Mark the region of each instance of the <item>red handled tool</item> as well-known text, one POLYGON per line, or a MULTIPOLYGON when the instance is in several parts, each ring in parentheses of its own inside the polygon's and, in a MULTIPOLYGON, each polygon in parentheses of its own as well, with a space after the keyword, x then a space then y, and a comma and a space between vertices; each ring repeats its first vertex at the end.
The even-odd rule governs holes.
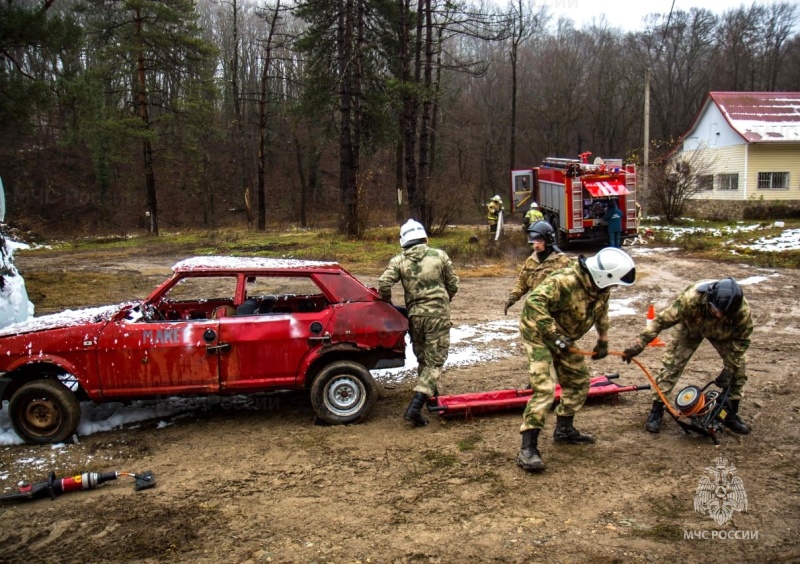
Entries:
POLYGON ((135 492, 155 486, 155 479, 151 471, 147 471, 141 474, 137 474, 125 472, 106 472, 102 473, 88 472, 60 479, 56 478, 55 473, 51 472, 47 480, 42 482, 23 484, 16 493, 0 495, 0 501, 26 500, 47 497, 53 499, 64 493, 82 490, 90 490, 101 484, 116 479, 120 476, 126 476, 135 478, 135 492))

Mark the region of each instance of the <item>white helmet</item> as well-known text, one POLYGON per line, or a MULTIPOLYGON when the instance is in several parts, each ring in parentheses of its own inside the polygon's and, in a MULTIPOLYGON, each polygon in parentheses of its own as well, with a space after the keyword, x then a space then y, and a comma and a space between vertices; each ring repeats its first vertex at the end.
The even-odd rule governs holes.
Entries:
POLYGON ((635 280, 635 265, 631 257, 627 253, 617 248, 609 247, 600 250, 595 256, 585 259, 584 264, 594 283, 598 288, 603 289, 613 285, 624 285, 628 286, 633 284, 635 280))
POLYGON ((492 201, 501 202, 503 201, 499 195, 495 195, 492 199, 492 201))
POLYGON ((410 218, 400 229, 400 244, 402 248, 406 248, 412 244, 416 244, 419 240, 423 240, 427 239, 427 235, 423 226, 418 222, 410 218))
POLYGON ((538 209, 538 205, 535 201, 530 204, 530 209, 538 209))

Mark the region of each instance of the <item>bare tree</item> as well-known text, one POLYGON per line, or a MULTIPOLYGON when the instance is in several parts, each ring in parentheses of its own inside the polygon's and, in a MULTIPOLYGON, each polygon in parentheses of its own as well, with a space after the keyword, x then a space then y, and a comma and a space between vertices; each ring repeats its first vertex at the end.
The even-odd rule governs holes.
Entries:
POLYGON ((649 190, 649 202, 654 213, 662 216, 667 223, 671 224, 682 217, 690 200, 699 193, 710 188, 709 182, 713 183, 713 178, 709 173, 714 163, 713 159, 705 155, 703 151, 679 151, 660 160, 649 168, 648 186, 649 190))
POLYGON ((266 227, 266 188, 265 181, 267 138, 268 102, 270 96, 269 85, 269 74, 271 65, 273 61, 273 53, 275 36, 280 14, 280 0, 276 0, 275 8, 269 13, 264 16, 268 26, 268 32, 263 46, 265 55, 262 70, 261 86, 258 105, 259 127, 258 166, 257 196, 258 204, 258 213, 257 226, 260 231, 264 231, 266 227))
POLYGON ((516 0, 511 3, 509 19, 511 23, 510 37, 511 47, 510 55, 511 71, 511 106, 509 152, 509 170, 517 168, 516 157, 517 122, 517 107, 518 77, 519 67, 518 62, 520 46, 536 32, 544 17, 543 9, 537 14, 533 14, 533 6, 525 0, 516 0))
POLYGON ((652 69, 651 78, 652 89, 651 94, 654 123, 659 129, 654 136, 662 139, 677 138, 685 129, 687 116, 695 116, 711 86, 711 74, 704 71, 713 63, 717 18, 709 10, 693 8, 688 12, 677 11, 647 31, 642 38, 646 44, 648 65, 652 69))

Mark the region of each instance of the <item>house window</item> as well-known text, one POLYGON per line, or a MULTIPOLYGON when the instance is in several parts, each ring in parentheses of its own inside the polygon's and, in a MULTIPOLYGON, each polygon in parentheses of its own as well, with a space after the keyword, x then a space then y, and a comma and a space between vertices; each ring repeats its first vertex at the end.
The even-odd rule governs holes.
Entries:
POLYGON ((718 174, 718 190, 738 190, 738 174, 718 174))
POLYGON ((773 189, 777 190, 789 188, 789 172, 758 172, 757 188, 766 190, 773 189))
POLYGON ((698 191, 713 191, 713 175, 698 175, 697 179, 698 191))

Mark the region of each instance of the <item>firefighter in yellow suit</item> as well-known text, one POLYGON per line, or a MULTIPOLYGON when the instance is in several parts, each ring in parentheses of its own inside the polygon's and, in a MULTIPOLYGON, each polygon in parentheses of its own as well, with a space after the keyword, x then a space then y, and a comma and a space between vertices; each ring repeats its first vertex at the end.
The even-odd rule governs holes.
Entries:
POLYGON ((496 233, 500 213, 503 211, 503 203, 501 198, 499 195, 495 195, 490 201, 487 206, 488 214, 487 212, 487 217, 490 233, 495 236, 496 233))
POLYGON ((523 218, 522 223, 523 227, 523 231, 527 232, 530 226, 537 222, 545 219, 536 202, 532 202, 528 211, 523 218))

